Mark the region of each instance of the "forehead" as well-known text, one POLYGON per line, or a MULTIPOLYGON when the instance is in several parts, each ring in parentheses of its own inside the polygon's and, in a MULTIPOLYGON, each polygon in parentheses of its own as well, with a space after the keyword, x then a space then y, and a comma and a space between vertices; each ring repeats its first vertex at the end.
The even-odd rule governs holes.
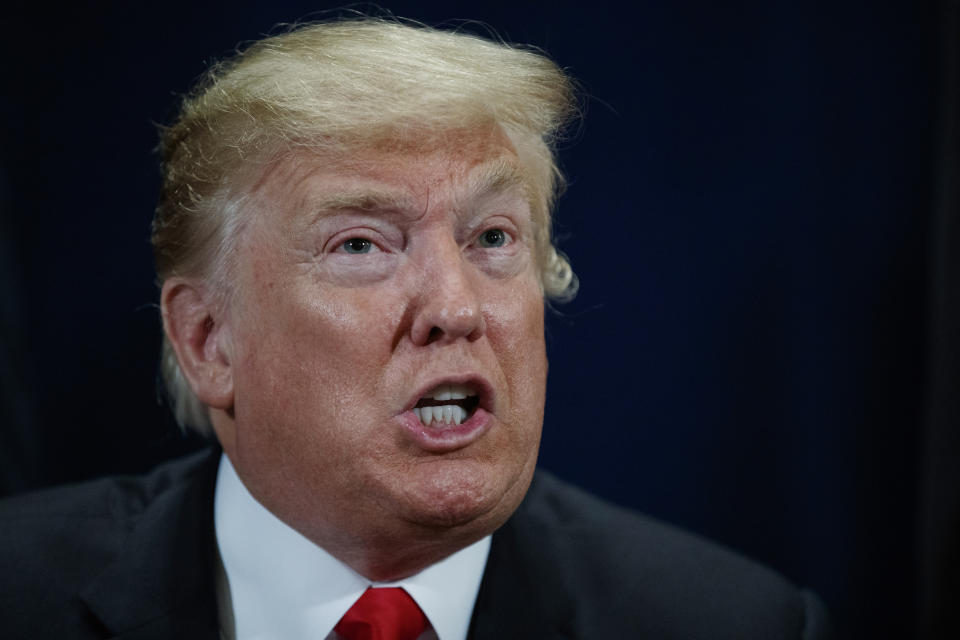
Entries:
POLYGON ((488 129, 456 131, 403 143, 383 141, 334 152, 303 150, 287 154, 273 163, 254 187, 253 193, 274 203, 285 202, 292 210, 341 209, 417 208, 423 206, 423 201, 441 198, 455 199, 515 192, 529 200, 531 182, 510 140, 498 127, 488 129))

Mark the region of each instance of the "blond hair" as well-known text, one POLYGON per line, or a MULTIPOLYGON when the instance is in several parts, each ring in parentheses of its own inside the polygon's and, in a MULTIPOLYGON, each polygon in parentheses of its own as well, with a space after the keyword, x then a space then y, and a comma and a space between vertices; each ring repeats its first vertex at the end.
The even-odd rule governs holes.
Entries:
MULTIPOLYGON (((578 283, 565 257, 552 244, 551 209, 564 182, 553 157, 557 136, 578 111, 571 81, 557 65, 538 52, 458 32, 441 30, 391 19, 363 18, 303 25, 255 43, 213 67, 184 100, 175 124, 161 130, 162 192, 151 230, 159 281, 175 275, 204 277, 229 290, 229 258, 242 207, 245 189, 279 153, 297 148, 341 154, 378 141, 412 142, 473 126, 498 124, 512 141, 528 177, 536 234, 535 242, 540 281, 545 298, 561 301, 574 296, 578 283)), ((206 408, 190 389, 166 336, 162 356, 162 370, 175 418, 182 425, 210 432, 206 408)))

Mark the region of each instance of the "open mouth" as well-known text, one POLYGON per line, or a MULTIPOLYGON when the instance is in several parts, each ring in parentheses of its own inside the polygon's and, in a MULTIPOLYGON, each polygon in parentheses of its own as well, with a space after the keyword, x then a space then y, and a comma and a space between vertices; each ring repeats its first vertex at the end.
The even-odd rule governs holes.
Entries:
POLYGON ((475 389, 469 385, 453 384, 441 384, 428 392, 418 401, 412 410, 423 425, 428 426, 435 424, 446 425, 458 425, 469 419, 476 410, 479 404, 479 398, 475 389))

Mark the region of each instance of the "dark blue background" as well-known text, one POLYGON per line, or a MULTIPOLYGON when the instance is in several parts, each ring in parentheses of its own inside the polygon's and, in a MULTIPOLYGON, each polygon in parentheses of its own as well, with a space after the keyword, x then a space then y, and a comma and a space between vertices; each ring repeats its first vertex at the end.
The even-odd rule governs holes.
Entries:
MULTIPOLYGON (((571 185, 559 204, 558 232, 582 283, 581 295, 547 319, 551 374, 541 464, 597 493, 700 532, 764 561, 822 595, 849 637, 906 637, 913 628, 913 590, 919 463, 929 325, 933 201, 939 98, 936 6, 909 0, 841 3, 685 0, 612 5, 565 2, 490 3, 394 2, 392 12, 432 23, 460 17, 488 22, 508 40, 539 45, 582 82, 588 111, 585 122, 562 146, 561 160, 571 185)), ((116 471, 135 471, 197 444, 177 436, 168 415, 157 406, 155 382, 159 332, 148 229, 158 189, 155 124, 171 121, 177 98, 212 60, 281 23, 311 16, 317 3, 273 2, 23 4, 6 18, 0 150, 0 284, 3 294, 4 490, 9 492, 116 471)))

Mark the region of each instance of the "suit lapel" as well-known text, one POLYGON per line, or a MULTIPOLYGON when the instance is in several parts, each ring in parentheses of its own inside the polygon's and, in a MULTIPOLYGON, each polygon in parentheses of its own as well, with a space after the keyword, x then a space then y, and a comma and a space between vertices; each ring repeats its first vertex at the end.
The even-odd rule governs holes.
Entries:
POLYGON ((189 461, 182 472, 179 464, 168 473, 153 478, 142 508, 130 508, 131 513, 124 516, 129 532, 119 555, 80 595, 91 611, 117 638, 142 640, 166 638, 218 638, 214 580, 213 494, 219 449, 189 461))
POLYGON ((506 524, 493 535, 490 553, 471 621, 469 640, 498 640, 504 638, 542 638, 547 639, 574 638, 573 623, 574 609, 570 586, 565 584, 556 566, 563 559, 553 552, 554 548, 550 541, 555 532, 545 531, 526 513, 532 490, 528 498, 506 524))

